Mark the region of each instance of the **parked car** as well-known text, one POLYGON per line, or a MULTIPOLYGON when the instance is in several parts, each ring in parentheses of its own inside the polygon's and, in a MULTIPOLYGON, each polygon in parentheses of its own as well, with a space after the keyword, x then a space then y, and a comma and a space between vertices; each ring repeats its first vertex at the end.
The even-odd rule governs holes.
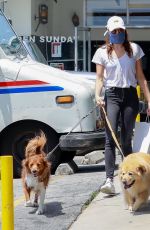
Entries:
POLYGON ((47 143, 45 147, 46 153, 50 153, 60 141, 60 146, 49 156, 52 163, 52 171, 54 173, 58 165, 63 162, 69 162, 79 151, 83 155, 91 151, 104 148, 104 132, 98 129, 97 124, 100 115, 99 108, 95 109, 95 100, 94 93, 95 83, 83 78, 79 82, 79 77, 75 78, 72 74, 43 64, 33 60, 28 51, 18 37, 4 14, 0 10, 0 149, 1 155, 14 155, 14 176, 20 176, 21 162, 24 158, 24 153, 25 147, 29 139, 33 137, 43 130, 47 138, 47 143), (71 134, 66 137, 66 135, 78 122, 78 125, 72 130, 71 134), (82 118, 88 114, 90 110, 94 110, 86 118, 79 122, 82 118))

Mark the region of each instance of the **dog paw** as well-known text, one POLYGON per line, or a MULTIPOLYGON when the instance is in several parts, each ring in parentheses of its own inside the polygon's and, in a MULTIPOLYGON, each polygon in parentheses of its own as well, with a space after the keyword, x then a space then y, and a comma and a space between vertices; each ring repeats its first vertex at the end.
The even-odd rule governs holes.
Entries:
POLYGON ((133 208, 134 207, 130 206, 128 208, 131 213, 134 212, 133 208))
POLYGON ((32 205, 34 206, 31 207, 38 207, 39 206, 38 203, 34 202, 32 205))
POLYGON ((33 203, 29 200, 30 201, 26 201, 24 205, 26 207, 33 207, 33 203))
POLYGON ((40 215, 44 213, 44 210, 42 209, 38 209, 36 212, 37 215, 40 215))

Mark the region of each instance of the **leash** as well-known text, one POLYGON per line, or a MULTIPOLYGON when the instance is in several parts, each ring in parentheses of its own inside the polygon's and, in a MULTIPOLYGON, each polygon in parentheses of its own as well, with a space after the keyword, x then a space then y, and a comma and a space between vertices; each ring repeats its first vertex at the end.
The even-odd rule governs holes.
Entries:
MULTIPOLYGON (((88 117, 92 112, 93 114, 93 111, 100 105, 96 105, 93 109, 88 112, 88 114, 87 114, 80 119, 73 127, 64 137, 65 138, 79 125, 82 121, 83 120, 88 117)), ((53 152, 58 148, 62 141, 59 141, 59 143, 46 155, 46 159, 49 161, 50 161, 50 157, 53 152)), ((15 154, 13 152, 13 156, 14 158, 17 162, 17 163, 21 165, 20 161, 19 160, 15 154)))
MULTIPOLYGON (((82 121, 83 120, 88 117, 92 112, 93 114, 93 111, 100 105, 97 105, 91 110, 77 122, 73 127, 64 137, 64 139, 67 138, 68 134, 69 136, 70 134, 82 121)), ((46 155, 46 159, 49 160, 50 160, 50 157, 53 152, 58 148, 62 141, 63 140, 59 141, 59 143, 46 155)))
MULTIPOLYGON (((123 158, 124 158, 124 155, 122 150, 118 142, 114 132, 112 129, 111 125, 108 118, 106 114, 106 112, 103 106, 101 108, 103 112, 105 119, 110 130, 113 138, 123 158)), ((97 105, 91 110, 76 123, 73 127, 64 137, 65 138, 67 138, 68 134, 69 136, 70 134, 82 121, 83 120, 88 117, 91 113, 93 113, 96 108, 100 106, 98 105, 97 105)), ((50 161, 50 157, 54 151, 58 148, 62 141, 58 141, 60 142, 46 155, 46 159, 50 161)), ((14 154, 13 155, 14 157, 18 163, 20 163, 14 154)))
MULTIPOLYGON (((106 114, 105 108, 103 106, 101 107, 105 118, 107 124, 111 132, 111 134, 122 156, 124 159, 124 155, 122 150, 118 142, 114 132, 112 129, 111 125, 108 118, 106 114)), ((90 110, 88 114, 87 114, 78 121, 75 125, 64 137, 65 138, 80 124, 82 120, 83 120, 91 114, 99 105, 97 105, 91 110, 90 110)), ((49 159, 50 161, 50 157, 53 152, 58 148, 62 141, 58 141, 60 142, 48 153, 46 157, 48 161, 49 159)))
POLYGON ((116 144, 116 145, 118 148, 123 158, 125 157, 121 148, 115 135, 114 131, 113 131, 109 120, 106 114, 105 108, 102 106, 101 106, 103 113, 105 117, 106 122, 111 132, 111 134, 116 144))

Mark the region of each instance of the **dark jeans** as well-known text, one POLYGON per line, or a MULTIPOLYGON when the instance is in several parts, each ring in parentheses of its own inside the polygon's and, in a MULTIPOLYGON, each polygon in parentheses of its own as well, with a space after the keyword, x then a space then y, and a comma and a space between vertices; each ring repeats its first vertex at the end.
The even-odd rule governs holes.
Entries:
MULTIPOLYGON (((135 123, 136 117, 138 113, 139 106, 139 102, 137 94, 136 88, 132 87, 128 88, 119 88, 113 87, 111 88, 106 90, 105 93, 105 100, 106 112, 109 120, 111 124, 113 130, 116 136, 117 136, 118 126, 120 120, 121 130, 121 138, 120 136, 121 143, 121 147, 124 154, 124 156, 126 156, 131 153, 132 153, 132 140, 133 130, 135 123)), ((105 153, 105 161, 106 177, 113 178, 114 174, 115 166, 115 160, 116 158, 115 153, 115 149, 116 145, 114 141, 110 131, 106 123, 106 132, 105 153)))

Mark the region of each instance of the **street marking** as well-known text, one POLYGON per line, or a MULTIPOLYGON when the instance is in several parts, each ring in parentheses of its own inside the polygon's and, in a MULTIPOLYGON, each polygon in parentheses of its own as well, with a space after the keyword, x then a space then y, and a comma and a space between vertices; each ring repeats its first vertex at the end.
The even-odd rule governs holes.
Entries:
POLYGON ((16 207, 23 202, 25 198, 23 197, 25 196, 21 196, 20 198, 14 201, 14 207, 16 207))
MULTIPOLYGON (((24 201, 24 196, 21 196, 20 198, 14 201, 14 209, 16 207, 24 201)), ((0 224, 1 222, 1 218, 2 214, 0 210, 0 224)))

